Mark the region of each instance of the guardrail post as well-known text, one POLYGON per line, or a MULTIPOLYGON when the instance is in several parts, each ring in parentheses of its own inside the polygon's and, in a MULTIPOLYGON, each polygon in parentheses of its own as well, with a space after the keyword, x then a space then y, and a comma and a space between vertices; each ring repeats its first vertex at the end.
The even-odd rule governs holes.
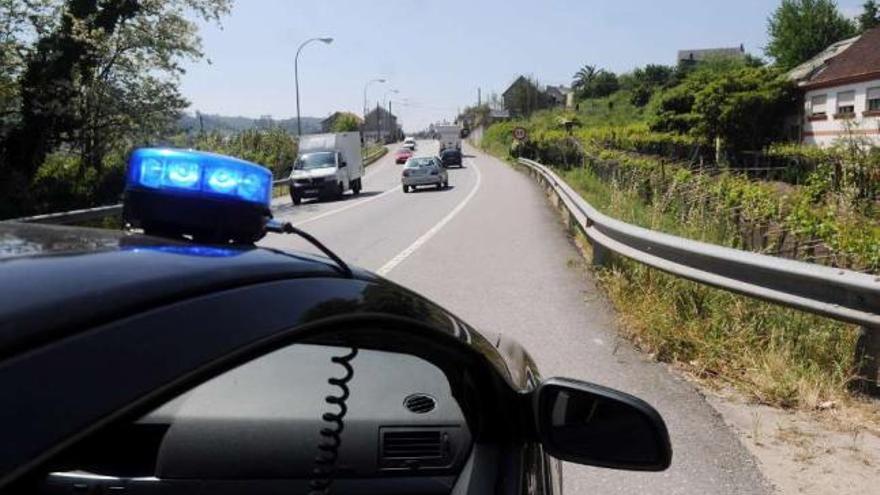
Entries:
POLYGON ((858 365, 857 381, 856 386, 857 390, 868 395, 875 396, 880 396, 880 328, 862 327, 859 336, 856 347, 856 357, 858 365))
POLYGON ((591 241, 592 257, 592 265, 595 267, 604 267, 610 264, 611 252, 606 248, 602 245, 595 241, 591 241))
POLYGON ((578 223, 574 213, 570 212, 568 214, 568 228, 573 236, 577 236, 578 230, 578 223))

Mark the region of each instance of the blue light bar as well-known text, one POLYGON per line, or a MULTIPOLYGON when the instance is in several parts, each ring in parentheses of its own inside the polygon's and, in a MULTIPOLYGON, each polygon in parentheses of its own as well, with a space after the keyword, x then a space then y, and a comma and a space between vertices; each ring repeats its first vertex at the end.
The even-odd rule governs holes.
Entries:
POLYGON ((127 188, 165 191, 199 197, 209 197, 254 203, 268 207, 271 203, 272 175, 268 169, 256 164, 231 157, 206 152, 160 148, 142 148, 134 151, 130 157, 127 181, 127 188))

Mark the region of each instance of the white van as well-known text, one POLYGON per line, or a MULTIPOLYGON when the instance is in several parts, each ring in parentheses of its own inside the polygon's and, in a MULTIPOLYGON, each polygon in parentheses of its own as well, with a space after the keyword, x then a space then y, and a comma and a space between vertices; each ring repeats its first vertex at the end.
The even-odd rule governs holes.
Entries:
POLYGON ((293 204, 298 205, 305 198, 341 197, 346 191, 351 190, 353 194, 359 194, 362 188, 362 180, 364 169, 362 160, 360 136, 358 132, 343 132, 345 133, 305 135, 300 137, 298 155, 290 176, 290 194, 293 204))
POLYGON ((416 141, 414 137, 406 137, 404 140, 402 147, 407 148, 414 151, 416 148, 416 141))

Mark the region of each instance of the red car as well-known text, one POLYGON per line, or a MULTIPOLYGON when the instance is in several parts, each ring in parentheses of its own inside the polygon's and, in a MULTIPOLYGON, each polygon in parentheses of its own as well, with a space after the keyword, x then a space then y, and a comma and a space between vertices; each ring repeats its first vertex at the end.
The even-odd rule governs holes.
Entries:
POLYGON ((413 151, 405 148, 401 148, 395 152, 395 163, 400 164, 404 163, 413 156, 413 151))

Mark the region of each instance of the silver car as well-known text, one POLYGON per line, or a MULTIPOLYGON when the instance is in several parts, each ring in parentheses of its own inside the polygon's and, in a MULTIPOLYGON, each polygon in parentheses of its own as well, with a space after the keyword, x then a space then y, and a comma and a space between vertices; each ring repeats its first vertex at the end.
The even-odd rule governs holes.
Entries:
POLYGON ((414 189, 419 186, 434 186, 438 189, 442 189, 448 187, 448 174, 446 169, 438 157, 427 157, 421 156, 408 159, 403 169, 401 180, 404 194, 414 189))

